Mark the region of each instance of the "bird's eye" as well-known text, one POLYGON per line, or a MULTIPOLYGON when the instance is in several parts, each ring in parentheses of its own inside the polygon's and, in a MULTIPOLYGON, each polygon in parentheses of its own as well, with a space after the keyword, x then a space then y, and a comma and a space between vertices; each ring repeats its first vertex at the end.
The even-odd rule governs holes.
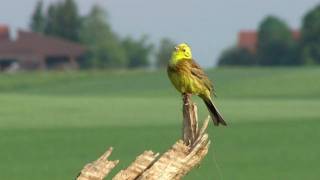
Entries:
POLYGON ((181 51, 186 52, 186 49, 184 49, 181 51))

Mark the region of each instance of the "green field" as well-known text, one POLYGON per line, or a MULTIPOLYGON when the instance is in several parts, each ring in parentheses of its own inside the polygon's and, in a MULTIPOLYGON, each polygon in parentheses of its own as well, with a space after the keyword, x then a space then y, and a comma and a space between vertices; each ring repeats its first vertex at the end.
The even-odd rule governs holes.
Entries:
MULTIPOLYGON (((125 167, 139 154, 149 149, 159 152, 166 150, 181 136, 181 100, 179 95, 170 84, 164 70, 159 72, 127 71, 104 72, 100 71, 74 72, 67 72, 0 74, 0 180, 23 179, 41 180, 45 179, 52 180, 73 179, 86 163, 94 160, 110 146, 116 148, 110 159, 121 159, 120 164, 114 172, 125 167)), ((320 68, 305 68, 235 68, 208 70, 209 76, 215 81, 218 98, 215 100, 229 124, 227 128, 216 128, 211 125, 209 132, 212 142, 209 154, 199 168, 188 175, 185 180, 210 180, 214 179, 233 180, 288 180, 319 180, 320 144, 320 68), (222 178, 216 165, 216 161, 221 170, 222 178)), ((201 120, 207 116, 206 110, 198 98, 193 99, 198 102, 201 120)))

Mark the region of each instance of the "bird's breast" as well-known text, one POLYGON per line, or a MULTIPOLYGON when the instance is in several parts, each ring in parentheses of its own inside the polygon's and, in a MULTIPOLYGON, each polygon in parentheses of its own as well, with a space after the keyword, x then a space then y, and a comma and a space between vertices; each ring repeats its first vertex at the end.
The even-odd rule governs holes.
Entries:
POLYGON ((198 81, 193 77, 189 69, 188 68, 176 66, 177 67, 169 67, 168 70, 168 74, 171 81, 174 86, 179 92, 184 93, 199 94, 200 90, 200 86, 198 81))

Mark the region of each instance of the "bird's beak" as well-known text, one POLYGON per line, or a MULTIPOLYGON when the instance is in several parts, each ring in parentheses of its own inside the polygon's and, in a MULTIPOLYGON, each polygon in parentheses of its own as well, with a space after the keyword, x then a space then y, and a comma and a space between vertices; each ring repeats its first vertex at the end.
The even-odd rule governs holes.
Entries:
POLYGON ((178 51, 179 48, 178 47, 174 47, 174 50, 177 51, 178 51))

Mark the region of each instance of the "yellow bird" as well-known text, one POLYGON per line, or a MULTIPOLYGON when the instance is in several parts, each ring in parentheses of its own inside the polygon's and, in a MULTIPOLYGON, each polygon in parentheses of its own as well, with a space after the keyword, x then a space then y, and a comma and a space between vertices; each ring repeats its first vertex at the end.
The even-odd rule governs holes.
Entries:
POLYGON ((204 72, 198 64, 192 59, 192 55, 191 48, 187 44, 183 43, 176 46, 173 52, 169 63, 167 68, 168 76, 172 83, 179 92, 183 94, 187 93, 196 95, 202 98, 207 107, 210 112, 214 125, 219 126, 217 125, 221 124, 226 126, 226 123, 215 106, 212 101, 211 94, 214 94, 214 89, 212 83, 204 72))

